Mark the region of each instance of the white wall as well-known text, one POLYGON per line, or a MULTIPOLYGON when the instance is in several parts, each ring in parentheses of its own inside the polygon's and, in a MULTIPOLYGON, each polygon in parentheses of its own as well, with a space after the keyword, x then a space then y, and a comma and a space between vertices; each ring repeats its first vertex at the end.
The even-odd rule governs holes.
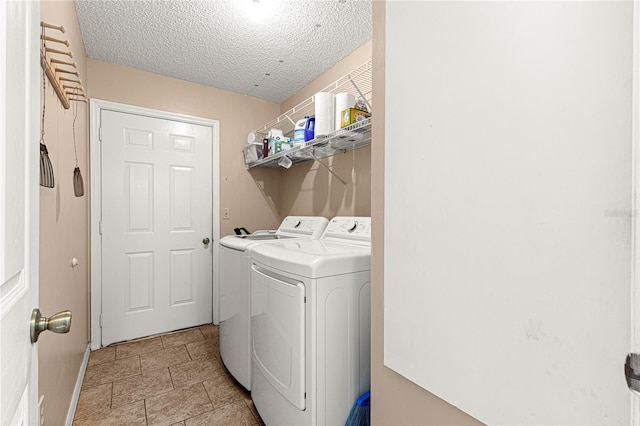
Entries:
POLYGON ((386 80, 384 240, 384 362, 389 367, 483 422, 494 424, 612 424, 629 422, 629 396, 621 370, 630 340, 631 136, 633 3, 627 2, 404 2, 386 2, 386 80))

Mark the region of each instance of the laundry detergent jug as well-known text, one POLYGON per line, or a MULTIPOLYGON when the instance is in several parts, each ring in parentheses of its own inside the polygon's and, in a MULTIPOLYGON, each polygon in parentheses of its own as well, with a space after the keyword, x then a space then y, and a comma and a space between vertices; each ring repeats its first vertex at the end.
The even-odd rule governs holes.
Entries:
POLYGON ((305 139, 306 125, 308 118, 308 116, 303 119, 298 120, 295 125, 294 132, 294 145, 304 144, 306 140, 305 139))
POLYGON ((307 118, 306 116, 305 133, 305 141, 309 141, 314 139, 315 127, 315 116, 308 116, 307 118))

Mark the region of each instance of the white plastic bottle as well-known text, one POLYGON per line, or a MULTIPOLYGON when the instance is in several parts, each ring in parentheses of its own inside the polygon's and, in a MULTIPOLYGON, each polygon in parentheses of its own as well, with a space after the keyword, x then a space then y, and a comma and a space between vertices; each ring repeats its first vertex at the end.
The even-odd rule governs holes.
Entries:
POLYGON ((304 144, 305 142, 305 127, 307 119, 306 116, 305 118, 298 120, 295 125, 294 130, 294 141, 293 141, 296 146, 299 144, 304 144))

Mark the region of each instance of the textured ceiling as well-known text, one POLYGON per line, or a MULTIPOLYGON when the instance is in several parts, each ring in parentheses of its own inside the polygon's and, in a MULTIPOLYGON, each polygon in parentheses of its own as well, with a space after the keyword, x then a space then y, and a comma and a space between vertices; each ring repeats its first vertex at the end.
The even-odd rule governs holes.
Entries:
POLYGON ((296 92, 365 42, 371 38, 371 0, 232 0, 186 1, 76 0, 76 9, 88 57, 280 103, 296 92), (271 10, 259 9, 271 6, 271 10))

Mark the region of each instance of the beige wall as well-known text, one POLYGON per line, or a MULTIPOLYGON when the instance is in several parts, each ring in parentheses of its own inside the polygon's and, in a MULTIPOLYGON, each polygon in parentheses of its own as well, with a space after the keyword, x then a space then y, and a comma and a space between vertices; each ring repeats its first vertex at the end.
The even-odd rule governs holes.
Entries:
MULTIPOLYGON (((303 215, 320 215, 330 218, 339 215, 348 215, 369 216, 371 211, 371 147, 366 147, 321 160, 348 184, 344 185, 330 174, 326 169, 314 161, 302 163, 281 171, 282 176, 281 187, 282 188, 280 210, 283 216, 292 214, 303 215)), ((372 41, 368 41, 352 53, 332 67, 304 88, 283 102, 281 106, 281 113, 286 111, 372 58, 372 41)))
MULTIPOLYGON (((88 184, 87 149, 87 104, 73 102, 70 109, 66 111, 47 80, 46 99, 45 140, 54 170, 56 182, 53 189, 40 187, 40 308, 45 317, 69 308, 73 313, 71 330, 68 334, 58 335, 45 332, 38 341, 39 365, 39 394, 45 396, 44 402, 46 423, 53 425, 64 424, 79 370, 88 343, 88 275, 89 267, 88 244, 88 197, 86 189, 88 184), (72 179, 75 162, 72 131, 74 106, 77 106, 76 136, 79 166, 85 180, 85 196, 80 198, 74 196, 72 179), (74 256, 79 259, 79 266, 71 268, 71 260, 74 256)), ((69 1, 42 1, 41 6, 41 19, 47 23, 65 26, 66 34, 48 30, 49 35, 68 40, 81 78, 86 85, 86 57, 73 2, 69 1)))
POLYGON ((231 216, 229 220, 221 220, 221 236, 233 233, 233 227, 244 226, 250 230, 275 228, 280 221, 280 175, 279 170, 256 168, 249 173, 245 170, 242 149, 248 133, 279 114, 279 107, 277 103, 261 100, 184 81, 88 58, 89 97, 209 119, 218 120, 220 125, 220 208, 230 208, 231 216))
POLYGON ((386 367, 383 354, 384 331, 384 286, 393 284, 384 282, 384 148, 385 141, 384 128, 385 76, 384 70, 385 56, 385 1, 374 1, 373 10, 373 60, 374 66, 373 89, 376 112, 372 119, 373 130, 372 153, 372 188, 380 188, 372 191, 372 219, 373 223, 372 258, 372 380, 371 388, 372 396, 371 420, 373 424, 386 425, 470 425, 481 424, 475 419, 386 367))

